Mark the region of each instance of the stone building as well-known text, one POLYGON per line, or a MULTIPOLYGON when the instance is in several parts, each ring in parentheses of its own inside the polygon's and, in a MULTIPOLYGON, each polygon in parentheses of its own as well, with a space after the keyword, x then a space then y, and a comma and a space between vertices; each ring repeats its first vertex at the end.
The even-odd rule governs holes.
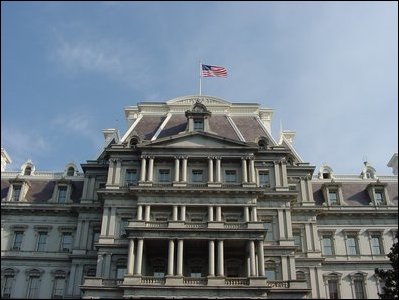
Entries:
MULTIPOLYGON (((129 129, 120 137, 116 129, 103 130, 105 145, 95 160, 81 164, 82 174, 74 164, 66 165, 64 172, 39 172, 30 160, 22 166, 20 172, 7 171, 6 166, 12 160, 2 148, 1 211, 1 294, 3 298, 213 298, 308 298, 317 299, 340 298, 376 298, 382 283, 374 275, 374 268, 390 268, 388 255, 398 229, 398 176, 381 176, 368 162, 363 165, 358 175, 337 175, 330 166, 324 165, 318 169, 303 160, 293 147, 294 132, 283 130, 277 142, 270 133, 273 111, 252 103, 231 103, 216 97, 202 96, 184 96, 164 102, 145 102, 124 109, 129 129)), ((395 169, 395 155, 389 163, 395 169)))

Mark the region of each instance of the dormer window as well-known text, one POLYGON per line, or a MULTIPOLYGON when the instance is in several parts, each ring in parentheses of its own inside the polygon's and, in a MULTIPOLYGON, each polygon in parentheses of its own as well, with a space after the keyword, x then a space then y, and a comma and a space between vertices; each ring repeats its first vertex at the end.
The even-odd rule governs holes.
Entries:
POLYGON ((343 197, 342 193, 341 184, 339 184, 334 182, 331 182, 323 184, 323 193, 325 200, 325 204, 323 205, 332 206, 343 205, 343 197))
POLYGON ((75 169, 73 167, 69 167, 67 171, 67 176, 74 176, 75 169))
POLYGON ((190 132, 195 131, 204 131, 206 132, 210 130, 209 127, 209 119, 211 115, 211 111, 207 110, 206 106, 201 103, 198 100, 194 105, 191 110, 186 111, 185 114, 187 118, 187 127, 186 131, 190 132))
POLYGON ((386 184, 381 183, 377 181, 376 183, 370 183, 367 188, 367 191, 371 200, 370 205, 380 206, 383 205, 389 205, 389 197, 386 188, 386 184))
POLYGON ((203 131, 204 129, 204 120, 202 119, 194 119, 194 130, 197 131, 203 131))
POLYGON ((31 175, 32 169, 30 166, 27 166, 24 171, 24 175, 31 175))

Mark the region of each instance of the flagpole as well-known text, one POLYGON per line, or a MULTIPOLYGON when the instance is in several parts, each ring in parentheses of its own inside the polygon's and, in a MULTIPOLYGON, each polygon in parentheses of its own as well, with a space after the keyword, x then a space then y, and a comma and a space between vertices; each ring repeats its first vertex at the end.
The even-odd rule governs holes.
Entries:
POLYGON ((200 97, 202 94, 202 67, 201 60, 199 65, 200 67, 200 75, 199 73, 200 77, 200 81, 199 92, 200 97))

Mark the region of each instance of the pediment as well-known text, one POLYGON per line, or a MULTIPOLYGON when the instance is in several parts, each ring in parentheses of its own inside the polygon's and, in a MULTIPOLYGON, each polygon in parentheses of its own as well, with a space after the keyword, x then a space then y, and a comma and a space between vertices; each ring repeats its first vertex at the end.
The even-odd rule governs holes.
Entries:
POLYGON ((190 132, 192 133, 187 133, 176 135, 169 137, 163 138, 150 142, 141 144, 146 147, 154 147, 177 148, 215 148, 238 147, 250 147, 245 143, 240 141, 236 141, 231 139, 224 138, 213 134, 200 132, 190 132))

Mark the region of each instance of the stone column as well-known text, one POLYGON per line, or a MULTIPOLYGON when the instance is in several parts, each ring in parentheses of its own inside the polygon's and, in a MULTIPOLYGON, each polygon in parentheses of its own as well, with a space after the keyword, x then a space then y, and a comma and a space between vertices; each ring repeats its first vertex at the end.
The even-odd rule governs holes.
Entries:
POLYGON ((211 276, 215 276, 215 249, 214 242, 215 241, 211 240, 209 242, 209 268, 208 275, 211 276))
POLYGON ((107 181, 107 185, 112 185, 114 181, 113 177, 114 171, 114 161, 115 163, 114 159, 110 159, 109 161, 108 174, 107 181))
POLYGON ((177 266, 176 275, 181 276, 183 276, 183 244, 183 240, 180 239, 181 240, 178 240, 177 258, 177 266))
POLYGON ((281 179, 279 167, 279 162, 275 161, 274 164, 275 181, 276 188, 277 187, 281 187, 281 179))
POLYGON ((216 182, 220 183, 221 181, 221 158, 217 157, 219 158, 216 158, 216 182))
MULTIPOLYGON (((102 275, 103 269, 103 258, 104 260, 103 254, 98 254, 97 262, 96 275, 97 279, 98 277, 102 277, 103 273, 102 275)), ((73 266, 75 266, 74 264, 73 266)))
POLYGON ((282 278, 282 280, 287 280, 289 279, 288 274, 288 261, 287 256, 282 256, 281 259, 282 278))
POLYGON ((137 210, 137 220, 140 221, 142 220, 142 205, 138 205, 137 210))
POLYGON ((257 222, 257 208, 254 206, 252 206, 251 211, 251 219, 252 221, 257 222))
POLYGON ((285 210, 286 224, 287 238, 292 238, 292 229, 291 214, 290 210, 285 210))
POLYGON ((107 234, 109 218, 110 209, 107 207, 105 207, 103 212, 102 221, 101 233, 99 233, 103 236, 106 236, 107 234))
POLYGON ((208 180, 209 182, 213 182, 213 159, 209 157, 208 160, 208 180))
POLYGON ((180 210, 181 214, 180 218, 182 220, 180 221, 185 221, 186 219, 186 206, 181 206, 181 212, 180 210))
POLYGON ((244 218, 245 222, 249 222, 250 221, 249 212, 249 208, 250 207, 246 206, 244 208, 244 218))
POLYGON ((286 238, 285 234, 284 219, 283 210, 278 210, 278 216, 279 232, 279 239, 284 239, 286 238))
POLYGON ((265 272, 264 255, 264 244, 263 240, 259 240, 258 243, 258 264, 259 276, 265 277, 265 272))
POLYGON ((177 182, 181 181, 180 180, 179 175, 180 164, 180 161, 178 157, 175 157, 175 177, 174 181, 177 182))
POLYGON ((141 165, 141 172, 140 181, 145 182, 146 178, 146 159, 143 155, 141 165))
POLYGON ((208 221, 211 222, 213 221, 213 206, 209 206, 208 209, 208 221))
POLYGON ((81 246, 80 248, 80 243, 82 228, 83 226, 82 225, 83 221, 79 219, 77 227, 76 236, 74 240, 74 248, 79 248, 80 250, 81 246))
POLYGON ((168 259, 168 268, 167 275, 171 275, 172 277, 174 274, 174 242, 173 240, 169 240, 169 244, 168 259))
POLYGON ((250 163, 249 181, 252 183, 255 183, 255 177, 256 179, 255 172, 254 159, 252 158, 249 163, 250 163))
POLYGON ((172 217, 173 221, 177 221, 178 219, 178 207, 179 206, 175 205, 173 207, 173 213, 172 217))
POLYGON ((120 185, 121 169, 121 163, 122 165, 121 159, 117 159, 116 163, 115 180, 115 185, 120 185))
POLYGON ((286 163, 284 159, 281 163, 281 172, 282 182, 282 186, 287 187, 288 187, 288 183, 287 170, 286 163))
POLYGON ((256 276, 256 269, 255 254, 255 250, 254 241, 250 240, 252 241, 249 241, 249 245, 250 261, 250 268, 251 272, 250 275, 252 276, 256 276))
POLYGON ((108 236, 114 236, 115 234, 116 215, 116 207, 112 207, 111 210, 110 220, 109 225, 108 232, 108 236))
POLYGON ((105 255, 104 265, 103 278, 109 279, 110 277, 111 261, 112 254, 108 253, 106 254, 105 255))
POLYGON ((223 240, 219 240, 218 243, 218 276, 224 276, 224 247, 223 240))
POLYGON ((247 175, 247 162, 245 157, 240 158, 242 159, 242 183, 247 183, 248 180, 247 175))
POLYGON ((182 163, 182 180, 183 182, 187 182, 187 157, 184 157, 182 163))
POLYGON ((153 171, 154 163, 154 159, 155 158, 151 157, 149 159, 149 164, 147 178, 148 181, 151 182, 153 181, 153 171))
POLYGON ((142 266, 143 250, 143 239, 139 239, 138 241, 137 250, 137 254, 136 261, 134 265, 135 269, 134 274, 139 275, 141 275, 142 270, 142 266))
POLYGON ((89 228, 90 222, 91 221, 87 220, 85 221, 83 226, 81 239, 82 239, 80 247, 82 249, 86 249, 88 240, 89 228))
POLYGON ((313 242, 314 250, 317 251, 321 251, 320 244, 318 241, 318 239, 317 226, 313 223, 311 223, 310 226, 311 226, 311 230, 313 235, 313 242))
POLYGON ((221 212, 221 206, 217 206, 216 209, 216 220, 217 222, 221 222, 222 221, 221 212))
POLYGON ((133 275, 134 269, 135 252, 134 249, 134 240, 132 239, 130 239, 129 246, 128 258, 127 265, 127 274, 129 275, 133 275))
POLYGON ((146 205, 145 208, 145 221, 148 221, 146 222, 150 221, 150 211, 151 207, 150 205, 146 205))

